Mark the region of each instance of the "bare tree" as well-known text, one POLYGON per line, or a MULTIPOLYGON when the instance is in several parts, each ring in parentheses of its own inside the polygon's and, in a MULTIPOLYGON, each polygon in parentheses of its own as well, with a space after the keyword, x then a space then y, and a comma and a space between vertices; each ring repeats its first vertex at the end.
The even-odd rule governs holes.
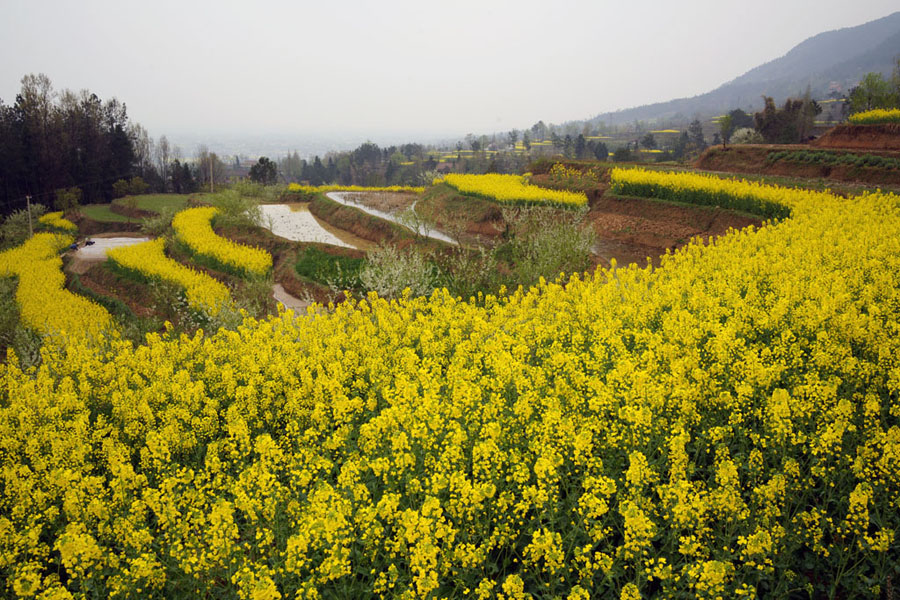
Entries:
POLYGON ((199 145, 196 154, 199 179, 204 188, 208 186, 212 178, 213 182, 224 182, 224 165, 215 152, 210 152, 206 145, 199 145))
POLYGON ((142 178, 146 178, 150 167, 152 167, 153 159, 153 143, 146 129, 142 125, 135 123, 129 124, 128 134, 132 141, 135 159, 135 163, 142 178))
POLYGON ((167 190, 168 186, 168 181, 169 175, 168 171, 170 158, 170 148, 169 143, 165 135, 161 135, 157 144, 155 155, 158 171, 163 181, 164 190, 167 190))

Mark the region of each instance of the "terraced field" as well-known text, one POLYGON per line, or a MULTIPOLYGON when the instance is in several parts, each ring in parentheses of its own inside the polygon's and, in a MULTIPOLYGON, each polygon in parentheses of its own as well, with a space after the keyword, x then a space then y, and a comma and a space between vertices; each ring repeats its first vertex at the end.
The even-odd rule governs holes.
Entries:
POLYGON ((900 197, 879 192, 850 198, 695 175, 614 170, 610 183, 616 193, 707 205, 728 203, 772 220, 703 243, 695 242, 663 257, 659 268, 611 268, 468 303, 437 289, 431 296, 387 301, 371 295, 298 320, 288 313, 216 332, 150 336, 142 346, 111 338, 101 344, 77 338, 30 371, 11 361, 0 366, 0 566, 7 595, 283 597, 701 597, 877 597, 899 572, 900 503, 900 197))

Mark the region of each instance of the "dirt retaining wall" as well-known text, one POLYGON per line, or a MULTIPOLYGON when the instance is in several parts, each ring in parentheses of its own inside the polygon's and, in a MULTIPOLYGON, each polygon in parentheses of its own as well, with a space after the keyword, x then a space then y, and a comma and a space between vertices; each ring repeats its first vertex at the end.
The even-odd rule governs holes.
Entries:
POLYGON ((75 218, 74 221, 78 227, 79 234, 85 236, 98 235, 96 234, 115 232, 136 232, 140 231, 140 223, 118 222, 103 222, 95 221, 85 216, 79 218, 75 218))
POLYGON ((811 142, 812 146, 820 148, 836 148, 860 150, 889 150, 900 151, 900 124, 889 124, 861 125, 847 124, 837 126, 811 142))
POLYGON ((151 211, 144 210, 137 208, 133 208, 113 202, 111 202, 109 206, 111 212, 132 218, 142 219, 157 216, 157 214, 151 211))
POLYGON ((331 225, 349 232, 360 238, 379 244, 385 243, 412 242, 414 235, 403 228, 395 224, 368 214, 358 209, 335 202, 320 194, 309 203, 309 210, 313 215, 331 225))
MULTIPOLYGON (((698 169, 714 171, 806 178, 817 178, 877 185, 900 185, 900 169, 890 169, 874 167, 849 165, 830 165, 779 160, 774 162, 767 162, 768 153, 784 150, 832 151, 829 148, 793 145, 740 145, 730 146, 725 150, 718 146, 709 148, 699 157, 694 166, 698 169)), ((863 152, 850 150, 849 154, 869 154, 881 156, 900 156, 895 152, 881 150, 863 152)))

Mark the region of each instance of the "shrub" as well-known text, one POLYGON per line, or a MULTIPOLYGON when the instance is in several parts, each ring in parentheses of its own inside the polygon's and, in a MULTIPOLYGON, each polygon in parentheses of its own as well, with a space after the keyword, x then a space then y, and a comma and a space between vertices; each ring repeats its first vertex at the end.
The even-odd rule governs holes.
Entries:
POLYGON ((754 129, 745 127, 736 130, 731 136, 729 141, 732 145, 751 144, 760 144, 764 143, 762 135, 754 129))
MULTIPOLYGON (((6 217, 0 226, 0 250, 18 246, 25 242, 29 235, 29 217, 28 208, 15 211, 6 217)), ((32 228, 36 227, 40 219, 46 212, 47 208, 41 204, 31 204, 31 214, 32 228)))
POLYGON ((424 258, 423 254, 413 251, 401 251, 392 245, 383 245, 368 254, 366 263, 359 273, 359 279, 364 289, 377 292, 379 296, 387 298, 399 298, 408 287, 411 297, 429 295, 435 287, 439 274, 435 266, 424 258))
POLYGON ((616 149, 613 154, 613 160, 616 162, 628 162, 634 160, 633 154, 631 150, 627 146, 623 146, 616 149))
POLYGON ((153 216, 142 219, 140 226, 141 232, 149 236, 160 237, 167 235, 171 232, 171 223, 177 210, 172 207, 165 206, 160 208, 158 213, 153 216))
POLYGON ((140 195, 146 193, 150 186, 139 176, 135 176, 129 180, 121 179, 117 180, 113 185, 114 196, 118 198, 120 197, 140 195))
POLYGON ((243 185, 240 189, 226 190, 203 198, 207 202, 218 209, 216 216, 216 223, 223 226, 256 227, 261 226, 261 214, 259 210, 259 203, 256 195, 251 195, 243 193, 249 191, 247 186, 243 185))
POLYGON ((71 187, 67 188, 60 188, 55 191, 55 200, 54 204, 57 210, 67 213, 77 209, 80 204, 82 197, 82 190, 77 187, 71 187))
POLYGON ((534 207, 530 208, 508 208, 503 211, 503 219, 507 223, 509 240, 497 249, 498 256, 507 259, 510 268, 509 285, 520 284, 527 287, 537 284, 541 278, 550 281, 554 280, 562 273, 578 273, 587 270, 591 264, 592 251, 597 240, 595 231, 583 221, 587 211, 556 211, 545 208, 534 207))

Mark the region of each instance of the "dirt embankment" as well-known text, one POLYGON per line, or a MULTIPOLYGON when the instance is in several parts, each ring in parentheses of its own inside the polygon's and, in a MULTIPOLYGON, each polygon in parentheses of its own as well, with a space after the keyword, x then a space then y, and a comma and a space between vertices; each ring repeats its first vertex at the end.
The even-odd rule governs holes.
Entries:
POLYGON ((851 124, 838 125, 817 139, 812 141, 811 145, 818 148, 835 148, 874 151, 881 150, 900 151, 900 124, 888 124, 858 125, 851 124))
POLYGON ((93 236, 106 233, 129 232, 133 233, 140 231, 141 223, 115 222, 104 222, 96 221, 84 215, 80 214, 70 219, 78 226, 79 235, 86 236, 93 236))
POLYGON ((343 294, 337 295, 331 290, 321 285, 301 279, 294 268, 296 263, 299 249, 308 246, 312 246, 331 255, 358 258, 365 258, 365 252, 355 249, 316 243, 298 243, 283 239, 262 228, 249 229, 236 227, 222 228, 217 226, 216 233, 238 243, 262 248, 273 256, 273 276, 275 283, 280 284, 287 293, 299 299, 307 301, 311 300, 323 304, 330 302, 339 302, 343 300, 343 294))
POLYGON ((132 218, 141 219, 157 216, 157 213, 150 211, 128 206, 115 201, 110 203, 109 208, 111 212, 132 218))
POLYGON ((376 244, 390 243, 403 248, 416 241, 413 233, 398 225, 368 214, 358 209, 340 204, 318 194, 309 204, 309 211, 317 218, 339 229, 349 232, 358 237, 376 244))
POLYGON ((490 243, 499 237, 505 229, 501 207, 496 203, 475 197, 465 196, 445 184, 429 188, 416 205, 416 211, 440 230, 450 233, 452 237, 457 237, 466 245, 490 243))
POLYGON ((100 297, 109 298, 124 303, 134 315, 144 318, 154 315, 154 301, 147 285, 117 275, 103 263, 93 263, 81 272, 68 270, 77 275, 81 285, 100 297))
POLYGON ((785 159, 773 161, 768 160, 770 153, 785 151, 824 151, 833 152, 838 155, 870 155, 894 158, 900 158, 900 152, 872 149, 867 149, 863 152, 853 150, 844 152, 828 150, 823 147, 814 147, 807 145, 735 145, 723 150, 721 146, 709 147, 699 158, 694 166, 702 170, 787 177, 825 179, 836 181, 877 185, 900 185, 900 169, 895 169, 849 164, 831 164, 811 163, 785 159))

